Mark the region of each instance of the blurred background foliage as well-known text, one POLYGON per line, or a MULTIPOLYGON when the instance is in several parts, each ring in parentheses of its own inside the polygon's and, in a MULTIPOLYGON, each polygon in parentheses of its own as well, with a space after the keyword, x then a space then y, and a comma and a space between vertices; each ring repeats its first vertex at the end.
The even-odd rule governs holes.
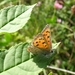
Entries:
MULTIPOLYGON (((6 49, 7 49, 11 46, 18 43, 23 42, 31 42, 34 36, 40 32, 41 32, 43 28, 44 28, 46 24, 50 24, 52 38, 52 42, 54 43, 59 42, 61 42, 60 47, 59 45, 58 52, 59 52, 52 64, 53 65, 57 65, 55 66, 59 67, 73 71, 75 71, 75 8, 74 3, 75 5, 75 0, 57 0, 60 5, 61 3, 62 7, 63 8, 58 8, 54 6, 55 2, 55 0, 0 0, 0 9, 1 9, 8 6, 13 5, 25 4, 26 5, 31 5, 35 3, 37 3, 36 7, 34 8, 32 13, 31 18, 28 22, 23 29, 19 30, 19 31, 12 34, 6 33, 0 34, 0 48, 1 50, 6 49)), ((69 75, 69 74, 53 70, 52 69, 53 73, 54 73, 58 75, 69 75)))

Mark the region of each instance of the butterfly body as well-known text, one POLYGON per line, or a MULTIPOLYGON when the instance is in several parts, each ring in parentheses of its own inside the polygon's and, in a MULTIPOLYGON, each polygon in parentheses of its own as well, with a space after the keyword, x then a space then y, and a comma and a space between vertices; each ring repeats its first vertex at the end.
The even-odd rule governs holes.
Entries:
POLYGON ((42 32, 37 35, 33 40, 31 44, 28 48, 28 51, 34 54, 46 54, 50 53, 50 52, 52 48, 51 35, 51 33, 49 25, 46 25, 44 29, 43 28, 42 32))

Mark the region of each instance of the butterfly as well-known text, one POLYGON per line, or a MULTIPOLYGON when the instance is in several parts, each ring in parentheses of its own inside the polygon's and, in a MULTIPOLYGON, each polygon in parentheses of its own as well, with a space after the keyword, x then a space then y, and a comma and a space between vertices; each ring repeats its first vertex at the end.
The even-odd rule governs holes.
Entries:
POLYGON ((37 34, 31 43, 32 44, 28 47, 28 51, 34 54, 49 54, 52 48, 51 34, 50 27, 49 25, 46 25, 44 29, 43 29, 41 33, 37 34))

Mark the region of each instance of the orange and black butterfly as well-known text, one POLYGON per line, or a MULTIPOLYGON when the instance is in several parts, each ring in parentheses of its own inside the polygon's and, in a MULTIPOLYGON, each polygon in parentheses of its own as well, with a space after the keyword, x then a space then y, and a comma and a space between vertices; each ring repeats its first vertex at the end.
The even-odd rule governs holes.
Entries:
POLYGON ((49 25, 46 25, 44 29, 43 28, 42 32, 37 35, 36 35, 31 44, 28 48, 28 51, 34 54, 49 54, 52 49, 52 44, 51 37, 51 33, 49 25))

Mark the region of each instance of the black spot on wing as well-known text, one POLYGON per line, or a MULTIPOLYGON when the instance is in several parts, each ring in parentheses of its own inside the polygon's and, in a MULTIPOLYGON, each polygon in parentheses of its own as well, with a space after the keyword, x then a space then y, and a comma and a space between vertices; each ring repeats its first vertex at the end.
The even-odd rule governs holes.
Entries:
POLYGON ((49 36, 46 37, 49 38, 49 36))
POLYGON ((42 42, 42 44, 45 44, 45 42, 42 42))
POLYGON ((50 33, 50 31, 46 31, 46 33, 50 33))
POLYGON ((36 43, 38 43, 37 41, 36 43))
POLYGON ((39 44, 35 45, 38 46, 39 46, 39 44))

